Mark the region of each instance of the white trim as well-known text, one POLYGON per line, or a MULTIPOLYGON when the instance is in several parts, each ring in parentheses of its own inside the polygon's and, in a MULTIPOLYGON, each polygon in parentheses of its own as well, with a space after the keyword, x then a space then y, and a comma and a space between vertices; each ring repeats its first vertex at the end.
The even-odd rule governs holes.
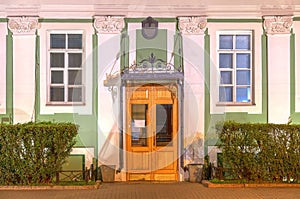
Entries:
POLYGON ((300 51, 300 21, 294 21, 294 24, 293 31, 295 35, 295 112, 300 112, 300 75, 300 60, 298 54, 300 51))
POLYGON ((92 114, 92 106, 93 92, 92 88, 93 80, 92 81, 93 73, 93 61, 92 57, 93 47, 93 43, 92 39, 94 31, 92 23, 42 23, 41 27, 38 31, 38 35, 40 35, 40 113, 43 114, 66 113, 92 114), (66 31, 71 31, 75 33, 84 33, 84 39, 83 48, 85 48, 84 57, 85 62, 84 67, 85 67, 82 80, 85 86, 84 91, 85 104, 73 105, 47 105, 47 83, 50 79, 47 79, 48 71, 48 43, 48 39, 47 35, 50 31, 55 31, 55 33, 66 33, 66 31))
MULTIPOLYGON (((250 60, 250 69, 249 67, 250 75, 250 81, 251 101, 246 103, 250 104, 254 101, 253 96, 253 62, 252 64, 253 56, 253 32, 248 30, 242 31, 244 30, 230 30, 228 31, 217 31, 217 38, 216 36, 217 42, 216 48, 217 50, 217 55, 221 54, 231 54, 233 55, 232 59, 232 68, 219 68, 218 63, 219 65, 219 56, 216 57, 216 62, 219 73, 223 72, 231 72, 232 74, 232 83, 230 84, 222 84, 220 83, 219 87, 220 89, 221 85, 224 87, 229 86, 233 88, 232 93, 232 101, 230 102, 222 102, 218 101, 219 104, 241 104, 245 102, 238 102, 236 100, 237 95, 236 94, 236 90, 238 87, 240 88, 245 86, 238 86, 237 83, 236 79, 237 75, 237 71, 247 71, 247 68, 237 68, 237 62, 236 58, 238 53, 246 53, 251 55, 250 60), (238 35, 250 35, 250 48, 249 50, 241 49, 236 49, 236 44, 234 40, 238 35), (221 35, 226 35, 233 36, 233 49, 220 49, 219 47, 220 41, 219 36, 221 35)), ((217 91, 219 97, 219 88, 217 91)))
POLYGON ((86 58, 85 53, 86 52, 85 47, 85 42, 82 43, 82 48, 80 49, 68 49, 68 39, 66 36, 66 45, 65 49, 51 49, 50 46, 50 35, 53 34, 62 34, 66 35, 71 34, 81 34, 82 36, 82 40, 85 41, 85 31, 83 30, 48 30, 47 33, 47 73, 48 71, 47 78, 47 104, 50 105, 76 105, 76 104, 80 105, 85 104, 85 99, 86 99, 84 90, 85 86, 85 67, 86 69, 85 62, 86 64, 85 59, 86 58), (68 94, 69 96, 68 90, 69 86, 70 86, 67 81, 68 81, 69 68, 68 67, 68 57, 69 53, 73 53, 81 53, 82 55, 82 67, 80 68, 76 68, 77 71, 81 70, 82 72, 82 82, 81 86, 77 86, 77 88, 81 87, 82 89, 82 96, 83 98, 81 102, 68 102, 68 94), (55 87, 56 86, 60 87, 64 87, 64 102, 54 102, 50 100, 50 88, 51 86, 55 87), (64 58, 64 68, 52 68, 51 70, 50 63, 50 53, 62 53, 65 55, 64 58), (63 79, 64 83, 60 85, 51 85, 51 81, 50 79, 52 70, 53 71, 63 71, 64 77, 63 75, 63 79))
POLYGON ((0 114, 6 114, 6 42, 7 28, 7 24, 5 23, 0 23, 0 114))
POLYGON ((263 31, 261 23, 208 23, 208 29, 210 37, 210 53, 211 57, 210 68, 210 89, 211 101, 210 106, 211 114, 221 114, 227 112, 246 112, 250 114, 262 114, 262 74, 261 45, 261 36, 263 35, 263 31), (226 30, 238 31, 242 30, 249 31, 253 31, 252 36, 254 40, 253 52, 253 56, 254 61, 252 66, 254 71, 253 75, 254 85, 254 95, 255 103, 254 105, 236 106, 218 106, 219 96, 219 71, 217 67, 217 32, 220 31, 220 32, 226 30))

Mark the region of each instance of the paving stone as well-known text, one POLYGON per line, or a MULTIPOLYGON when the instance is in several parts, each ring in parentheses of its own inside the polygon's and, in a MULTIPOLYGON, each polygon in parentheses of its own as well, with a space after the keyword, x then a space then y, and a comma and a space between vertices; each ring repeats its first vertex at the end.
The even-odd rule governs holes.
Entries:
POLYGON ((15 191, 17 190, 9 191, 0 191, 0 198, 7 199, 159 199, 163 198, 170 199, 179 199, 183 198, 192 199, 295 199, 300 197, 300 189, 291 187, 283 188, 275 188, 277 187, 269 188, 265 187, 257 188, 205 188, 202 184, 196 183, 181 182, 181 183, 136 183, 105 183, 101 185, 99 189, 93 190, 29 190, 15 191))

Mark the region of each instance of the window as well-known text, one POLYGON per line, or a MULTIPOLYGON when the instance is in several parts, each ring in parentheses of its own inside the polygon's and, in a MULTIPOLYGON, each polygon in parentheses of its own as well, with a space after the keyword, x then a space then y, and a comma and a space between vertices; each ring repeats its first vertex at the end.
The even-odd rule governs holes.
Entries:
POLYGON ((84 101, 83 69, 83 56, 84 52, 83 39, 83 31, 74 31, 70 32, 50 32, 49 37, 49 48, 48 52, 49 62, 49 70, 48 102, 51 104, 82 104, 84 101))
POLYGON ((237 32, 229 31, 224 32, 219 32, 218 37, 218 48, 217 52, 218 60, 218 66, 220 75, 219 98, 219 103, 235 103, 240 104, 249 103, 253 103, 252 83, 252 72, 253 68, 252 63, 252 31, 241 31, 237 32))

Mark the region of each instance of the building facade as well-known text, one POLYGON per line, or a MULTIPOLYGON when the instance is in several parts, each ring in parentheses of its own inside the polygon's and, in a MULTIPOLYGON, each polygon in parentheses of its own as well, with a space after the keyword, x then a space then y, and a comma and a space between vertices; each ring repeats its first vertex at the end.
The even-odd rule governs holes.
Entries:
POLYGON ((0 7, 0 116, 2 123, 20 123, 35 121, 74 122, 80 126, 76 145, 71 153, 84 155, 85 166, 96 161, 98 165, 114 165, 117 171, 115 181, 138 180, 184 180, 184 166, 191 163, 204 164, 204 158, 207 154, 211 162, 217 164, 217 154, 221 152, 214 126, 216 122, 231 120, 239 122, 282 123, 300 123, 300 85, 299 81, 300 65, 297 54, 300 48, 300 6, 293 1, 283 4, 265 1, 261 2, 255 1, 246 5, 239 1, 226 4, 216 0, 208 3, 190 0, 186 2, 155 2, 141 4, 132 0, 126 3, 102 1, 69 2, 65 0, 57 1, 32 1, 26 3, 17 1, 4 3, 0 7))

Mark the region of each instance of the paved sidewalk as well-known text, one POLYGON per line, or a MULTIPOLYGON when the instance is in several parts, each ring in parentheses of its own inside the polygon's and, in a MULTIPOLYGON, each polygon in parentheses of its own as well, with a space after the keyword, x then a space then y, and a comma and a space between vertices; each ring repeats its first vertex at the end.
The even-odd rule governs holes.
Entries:
POLYGON ((59 191, 49 190, 40 191, 42 190, 24 191, 0 191, 0 198, 3 199, 156 199, 154 198, 160 199, 164 198, 177 199, 185 198, 190 199, 293 199, 300 198, 300 188, 207 188, 202 185, 203 184, 182 182, 183 183, 108 183, 102 184, 98 190, 63 190, 59 191))

